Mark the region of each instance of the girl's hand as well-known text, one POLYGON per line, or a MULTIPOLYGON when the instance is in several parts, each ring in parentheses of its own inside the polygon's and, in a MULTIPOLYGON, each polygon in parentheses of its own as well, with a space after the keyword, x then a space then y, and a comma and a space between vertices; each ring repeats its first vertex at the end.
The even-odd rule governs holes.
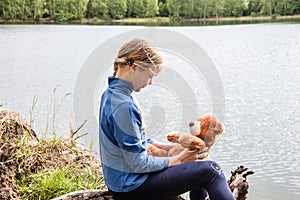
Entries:
POLYGON ((189 162, 193 162, 200 159, 206 158, 208 155, 208 150, 206 149, 202 150, 200 155, 198 151, 193 151, 186 149, 185 148, 182 152, 175 156, 169 158, 169 167, 185 163, 189 162))
POLYGON ((198 151, 199 160, 206 159, 208 157, 209 151, 208 147, 205 147, 204 149, 199 152, 198 151))

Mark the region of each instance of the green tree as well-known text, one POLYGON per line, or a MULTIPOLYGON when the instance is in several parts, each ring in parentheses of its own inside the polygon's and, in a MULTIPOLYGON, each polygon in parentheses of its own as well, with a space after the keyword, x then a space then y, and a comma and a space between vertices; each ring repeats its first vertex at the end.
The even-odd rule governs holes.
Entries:
POLYGON ((261 0, 250 0, 249 3, 248 8, 247 15, 256 16, 260 15, 261 13, 262 3, 261 5, 261 0))
POLYGON ((0 18, 4 17, 3 11, 5 14, 5 9, 3 4, 3 0, 0 0, 0 18))
POLYGON ((294 9, 293 10, 293 14, 300 14, 300 1, 298 0, 293 0, 292 3, 292 5, 294 9))
POLYGON ((247 12, 248 8, 248 4, 249 4, 248 0, 227 0, 225 4, 225 14, 226 16, 230 16, 239 17, 244 15, 244 12, 247 12))
POLYGON ((75 19, 83 19, 85 16, 86 11, 87 7, 88 0, 75 0, 74 5, 76 9, 75 8, 75 13, 74 15, 75 19), (77 7, 76 5, 77 3, 77 7))
POLYGON ((6 19, 10 19, 10 14, 8 10, 9 10, 9 7, 8 0, 0 0, 0 16, 5 18, 6 19))
POLYGON ((193 17, 198 18, 202 17, 203 15, 202 0, 194 0, 193 3, 193 8, 194 12, 193 13, 193 17))
POLYGON ((184 0, 186 1, 181 1, 181 3, 179 15, 186 18, 190 18, 194 16, 194 0, 184 0))
POLYGON ((214 0, 211 2, 212 12, 212 16, 216 16, 215 17, 217 21, 220 16, 223 16, 224 12, 224 8, 225 0, 214 0))
POLYGON ((66 2, 66 9, 65 7, 64 12, 66 16, 66 20, 70 20, 77 19, 77 13, 76 0, 69 0, 67 1, 66 2))
POLYGON ((276 4, 275 5, 275 14, 280 15, 290 15, 294 14, 294 12, 296 9, 296 5, 293 3, 296 1, 290 0, 277 0, 276 4))
POLYGON ((9 19, 10 13, 8 11, 8 2, 7 1, 9 0, 1 0, 1 4, 2 6, 1 10, 2 12, 1 17, 2 15, 5 19, 9 19))
POLYGON ((111 17, 111 18, 116 19, 121 19, 125 16, 127 9, 127 7, 126 0, 110 0, 107 2, 108 8, 109 13, 111 17))
POLYGON ((209 5, 210 1, 208 0, 203 0, 203 17, 204 21, 206 21, 206 17, 209 17, 209 10, 210 6, 209 5))
POLYGON ((166 1, 167 0, 159 0, 158 3, 159 1, 158 5, 159 3, 159 16, 164 17, 165 17, 169 16, 169 12, 168 7, 166 1))
POLYGON ((147 8, 148 2, 148 0, 133 0, 134 6, 134 12, 136 15, 136 17, 146 17, 147 8))
POLYGON ((5 11, 4 0, 0 0, 0 17, 4 17, 5 19, 5 11))
POLYGON ((18 8, 19 8, 17 14, 18 12, 17 18, 20 19, 27 19, 32 18, 31 5, 32 2, 29 0, 20 0, 16 2, 19 3, 18 8))
POLYGON ((68 12, 67 14, 66 10, 67 12, 67 2, 68 4, 67 0, 56 1, 54 0, 54 10, 55 8, 54 16, 54 20, 59 22, 66 21, 67 19, 68 12))
POLYGON ((86 11, 85 14, 87 18, 107 18, 108 16, 108 10, 107 1, 105 0, 89 0, 87 3, 86 7, 86 11))
POLYGON ((42 18, 43 16, 43 6, 45 2, 43 1, 45 0, 34 0, 33 3, 33 18, 34 20, 38 20, 42 18))
POLYGON ((248 0, 235 0, 234 3, 233 15, 236 17, 243 16, 244 14, 248 9, 248 4, 249 4, 248 0))
POLYGON ((146 15, 148 17, 154 17, 159 13, 158 0, 148 0, 146 15))
POLYGON ((107 0, 100 0, 99 11, 99 17, 102 18, 108 18, 108 11, 107 0))
POLYGON ((9 1, 11 0, 7 0, 7 13, 6 17, 9 19, 15 20, 13 19, 18 19, 19 16, 18 15, 17 10, 21 10, 19 5, 19 1, 15 0, 9 1))
POLYGON ((53 20, 55 19, 56 5, 57 0, 45 0, 45 2, 43 8, 43 18, 49 18, 53 20))
POLYGON ((145 17, 146 9, 146 4, 147 2, 143 0, 127 0, 127 17, 145 17))
POLYGON ((127 12, 126 17, 133 17, 134 14, 133 13, 134 8, 133 4, 133 0, 127 0, 126 4, 127 2, 127 12))
POLYGON ((171 17, 179 18, 180 17, 179 13, 180 15, 181 4, 182 0, 167 0, 167 6, 171 17))
POLYGON ((89 0, 87 4, 86 17, 89 18, 99 17, 99 6, 100 8, 99 1, 97 0, 89 0))
POLYGON ((90 18, 106 18, 110 17, 114 19, 120 19, 124 17, 144 17, 167 16, 177 18, 203 18, 204 20, 208 17, 216 17, 217 20, 219 16, 234 16, 236 17, 246 15, 256 16, 259 15, 267 15, 271 16, 276 15, 287 15, 300 14, 300 0, 0 0, 0 17, 7 19, 19 19, 23 20, 30 19, 36 20, 43 19, 51 19, 56 21, 79 20, 85 17, 90 18))
POLYGON ((277 0, 261 0, 261 3, 262 7, 261 12, 263 15, 267 15, 272 16, 274 12, 273 12, 275 5, 275 1, 277 0))
POLYGON ((196 0, 194 1, 195 17, 202 18, 204 19, 204 22, 208 16, 209 17, 215 16, 214 9, 215 2, 210 0, 196 0))

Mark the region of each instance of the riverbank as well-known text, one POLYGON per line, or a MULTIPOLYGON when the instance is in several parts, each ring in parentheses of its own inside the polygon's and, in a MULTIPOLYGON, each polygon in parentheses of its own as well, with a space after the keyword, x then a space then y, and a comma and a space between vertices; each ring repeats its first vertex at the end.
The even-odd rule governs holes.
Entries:
POLYGON ((70 192, 86 189, 92 189, 107 190, 104 184, 100 161, 97 155, 91 151, 84 148, 71 137, 69 138, 56 137, 52 136, 48 138, 43 138, 39 139, 34 131, 26 120, 18 113, 8 110, 0 108, 0 195, 0 199, 9 199, 13 200, 28 199, 39 199, 46 200, 54 198, 70 192))
POLYGON ((58 22, 50 19, 43 19, 39 20, 27 19, 23 20, 17 19, 11 20, 7 20, 3 18, 0 18, 0 24, 80 24, 103 25, 161 25, 179 25, 183 24, 192 25, 196 25, 223 24, 227 24, 231 22, 244 23, 248 22, 249 23, 256 23, 269 21, 270 22, 274 22, 281 21, 279 22, 287 21, 291 21, 300 22, 300 15, 284 16, 278 16, 274 15, 272 16, 258 16, 254 17, 252 16, 232 17, 196 18, 191 18, 187 19, 183 18, 178 19, 174 19, 167 17, 145 18, 126 18, 118 20, 108 19, 93 19, 71 20, 58 22))

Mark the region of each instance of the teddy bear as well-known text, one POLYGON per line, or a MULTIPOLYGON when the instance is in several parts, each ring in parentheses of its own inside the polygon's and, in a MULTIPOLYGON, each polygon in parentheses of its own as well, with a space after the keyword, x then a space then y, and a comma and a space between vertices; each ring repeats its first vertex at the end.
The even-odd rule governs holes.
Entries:
POLYGON ((183 134, 176 131, 171 132, 167 134, 167 141, 174 143, 178 143, 172 147, 168 150, 160 149, 155 146, 156 145, 150 144, 147 145, 147 149, 150 154, 156 156, 165 157, 177 155, 179 153, 185 148, 192 150, 196 150, 200 152, 205 148, 209 151, 213 145, 216 141, 218 136, 222 134, 224 130, 223 124, 219 121, 215 115, 211 114, 206 114, 201 116, 195 121, 189 122, 190 134, 183 134))

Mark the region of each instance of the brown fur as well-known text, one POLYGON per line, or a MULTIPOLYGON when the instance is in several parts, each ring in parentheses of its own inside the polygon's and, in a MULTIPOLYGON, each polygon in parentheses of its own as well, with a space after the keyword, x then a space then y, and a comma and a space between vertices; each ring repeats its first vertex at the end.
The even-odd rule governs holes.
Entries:
POLYGON ((202 116, 197 119, 201 124, 200 132, 199 135, 195 135, 205 141, 206 146, 210 149, 212 146, 216 141, 218 136, 223 133, 224 129, 224 128, 221 122, 219 122, 217 118, 213 115, 211 114, 207 114, 202 116))
POLYGON ((151 155, 161 157, 167 157, 168 155, 168 151, 167 151, 163 149, 158 148, 154 145, 150 143, 151 144, 147 144, 147 150, 151 155))
MULTIPOLYGON (((166 156, 172 156, 176 155, 181 152, 185 148, 192 150, 202 151, 206 146, 209 150, 216 141, 218 135, 223 134, 224 128, 221 122, 219 122, 215 116, 211 114, 207 114, 202 116, 197 119, 201 125, 199 132, 195 135, 189 134, 182 134, 178 132, 174 131, 167 134, 167 141, 174 143, 179 143, 175 145, 167 151, 162 149, 160 149, 155 146, 151 144, 147 144, 147 149, 149 153, 155 156, 165 157, 166 156)), ((190 128, 195 125, 194 121, 189 123, 190 128)))

